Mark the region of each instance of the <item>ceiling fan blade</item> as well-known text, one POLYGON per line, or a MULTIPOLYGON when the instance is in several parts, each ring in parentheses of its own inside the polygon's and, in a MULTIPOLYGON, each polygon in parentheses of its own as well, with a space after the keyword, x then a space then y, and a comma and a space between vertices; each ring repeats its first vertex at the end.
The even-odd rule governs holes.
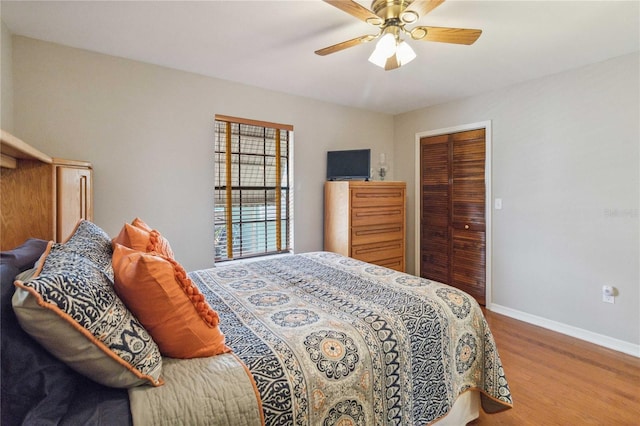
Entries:
POLYGON ((383 20, 372 12, 372 11, 364 7, 352 0, 323 0, 327 3, 367 23, 374 25, 379 25, 383 23, 383 20))
POLYGON ((414 0, 407 8, 403 13, 411 12, 415 12, 420 17, 422 17, 430 12, 444 2, 446 0, 414 0))
POLYGON ((385 71, 387 71, 399 68, 401 65, 399 61, 398 60, 397 55, 393 54, 395 55, 390 56, 387 60, 384 67, 385 71))
POLYGON ((323 56, 337 52, 360 44, 365 43, 377 38, 377 36, 371 35, 366 35, 352 39, 321 49, 314 51, 318 55, 323 56))
POLYGON ((420 26, 410 30, 411 37, 415 40, 419 40, 457 44, 472 45, 480 36, 483 30, 473 29, 451 28, 442 27, 420 26))

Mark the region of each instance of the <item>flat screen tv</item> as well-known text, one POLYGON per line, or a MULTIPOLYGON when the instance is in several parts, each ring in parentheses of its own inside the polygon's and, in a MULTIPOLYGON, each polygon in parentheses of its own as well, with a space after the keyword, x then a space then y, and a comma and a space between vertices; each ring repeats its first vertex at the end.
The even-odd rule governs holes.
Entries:
POLYGON ((371 149, 358 149, 356 150, 327 151, 327 180, 370 180, 370 161, 371 149))

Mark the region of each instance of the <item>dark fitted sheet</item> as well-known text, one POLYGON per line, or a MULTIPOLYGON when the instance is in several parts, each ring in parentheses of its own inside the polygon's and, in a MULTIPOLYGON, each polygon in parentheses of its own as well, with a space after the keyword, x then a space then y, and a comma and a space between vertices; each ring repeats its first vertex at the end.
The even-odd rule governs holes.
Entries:
POLYGON ((46 248, 47 242, 42 240, 29 239, 22 245, 12 250, 0 253, 0 281, 1 347, 0 351, 1 365, 1 398, 0 417, 2 425, 123 425, 132 424, 127 390, 110 388, 98 384, 75 372, 49 353, 20 328, 12 308, 11 301, 15 288, 13 284, 14 278, 17 274, 32 268, 46 248))

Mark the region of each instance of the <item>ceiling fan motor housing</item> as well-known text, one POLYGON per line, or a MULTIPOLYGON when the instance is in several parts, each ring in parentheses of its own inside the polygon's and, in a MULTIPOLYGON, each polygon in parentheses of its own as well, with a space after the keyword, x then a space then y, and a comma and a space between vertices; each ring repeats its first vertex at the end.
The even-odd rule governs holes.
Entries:
POLYGON ((410 4, 413 3, 413 0, 374 0, 371 6, 371 10, 384 21, 398 19, 404 23, 414 23, 419 17, 417 13, 413 11, 404 12, 410 4))

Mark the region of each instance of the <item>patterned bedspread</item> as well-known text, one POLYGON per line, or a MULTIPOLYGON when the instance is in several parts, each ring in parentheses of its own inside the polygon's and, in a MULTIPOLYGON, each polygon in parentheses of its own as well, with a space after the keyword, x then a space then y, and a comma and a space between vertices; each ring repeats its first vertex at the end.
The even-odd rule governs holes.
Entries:
POLYGON ((496 412, 510 407, 512 403, 510 392, 493 338, 479 307, 473 298, 452 287, 326 252, 317 252, 192 272, 191 277, 221 318, 220 325, 228 344, 251 371, 260 394, 266 425, 424 425, 446 415, 459 395, 469 389, 480 390, 483 409, 488 412, 496 412))

